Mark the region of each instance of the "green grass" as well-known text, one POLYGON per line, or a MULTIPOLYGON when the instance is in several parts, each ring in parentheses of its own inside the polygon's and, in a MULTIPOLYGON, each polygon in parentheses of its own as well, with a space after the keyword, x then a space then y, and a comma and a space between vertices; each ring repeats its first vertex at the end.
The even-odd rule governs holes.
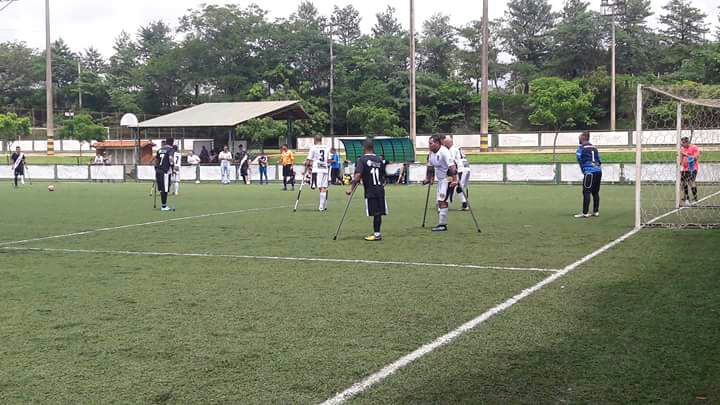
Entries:
MULTIPOLYGON (((339 187, 330 191, 330 212, 316 212, 317 193, 305 189, 301 209, 293 214, 290 208, 297 194, 280 191, 278 186, 183 185, 174 214, 153 211, 148 184, 57 183, 57 192, 49 193, 42 182, 16 191, 0 182, 3 218, 1 242, 205 214, 258 208, 262 210, 159 223, 13 245, 19 247, 116 251, 205 253, 207 257, 151 257, 104 253, 73 253, 0 249, 0 403, 91 403, 317 403, 548 276, 549 273, 373 264, 242 259, 217 255, 286 256, 561 268, 628 231, 632 222, 632 187, 603 187, 603 216, 587 221, 572 220, 580 198, 578 186, 474 185, 472 195, 484 233, 476 234, 467 213, 451 211, 449 233, 433 234, 420 226, 426 188, 419 186, 387 187, 390 214, 383 223, 384 242, 370 245, 361 240, 372 226, 357 195, 338 241, 331 240, 346 200, 339 187)), ((650 229, 603 255, 440 350, 425 357, 355 400, 359 403, 558 403, 692 402, 699 394, 720 402, 720 325, 717 298, 720 288, 718 232, 672 232, 650 229)), ((430 210, 428 224, 435 224, 437 214, 430 210)))

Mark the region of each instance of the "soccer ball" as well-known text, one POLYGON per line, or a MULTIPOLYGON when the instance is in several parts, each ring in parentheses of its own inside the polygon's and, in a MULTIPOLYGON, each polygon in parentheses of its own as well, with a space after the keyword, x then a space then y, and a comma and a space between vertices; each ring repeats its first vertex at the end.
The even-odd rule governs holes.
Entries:
POLYGON ((53 186, 52 184, 48 186, 48 191, 52 192, 56 190, 55 189, 54 184, 53 186))

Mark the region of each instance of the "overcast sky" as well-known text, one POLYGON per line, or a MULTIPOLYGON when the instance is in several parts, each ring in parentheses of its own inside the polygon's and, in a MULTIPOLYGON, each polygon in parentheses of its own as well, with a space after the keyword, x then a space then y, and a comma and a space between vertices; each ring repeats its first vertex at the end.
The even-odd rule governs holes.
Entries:
MULTIPOLYGON (((94 45, 107 57, 112 54, 113 40, 123 29, 134 34, 140 26, 155 20, 161 19, 173 27, 177 26, 178 18, 192 8, 199 8, 203 3, 218 4, 236 3, 245 6, 254 1, 146 0, 51 0, 51 33, 53 40, 62 37, 75 52, 94 45)), ((44 0, 17 0, 0 13, 0 41, 17 40, 36 48, 44 48, 44 0)), ((481 19, 481 0, 445 0, 440 2, 433 0, 416 0, 416 23, 419 28, 421 23, 433 14, 440 12, 450 15, 452 23, 460 25, 474 19, 481 19)), ((410 0, 364 0, 353 4, 360 12, 362 19, 361 29, 368 33, 375 22, 375 14, 389 5, 395 7, 402 23, 407 26, 410 0)), ((286 17, 296 9, 301 0, 263 0, 254 2, 270 12, 271 18, 286 17)), ((692 0, 693 5, 702 9, 708 16, 707 22, 711 24, 714 32, 718 24, 718 0, 692 0)), ((345 0, 314 0, 315 4, 323 14, 330 15, 334 5, 343 6, 349 3, 345 0)), ((507 0, 491 0, 490 5, 490 19, 502 17, 507 0)), ((651 0, 656 16, 663 11, 661 7, 669 0, 651 0)), ((555 10, 560 10, 564 0, 550 0, 555 10)), ((592 8, 599 9, 600 0, 591 1, 592 8)), ((0 8, 8 4, 0 0, 0 8)))

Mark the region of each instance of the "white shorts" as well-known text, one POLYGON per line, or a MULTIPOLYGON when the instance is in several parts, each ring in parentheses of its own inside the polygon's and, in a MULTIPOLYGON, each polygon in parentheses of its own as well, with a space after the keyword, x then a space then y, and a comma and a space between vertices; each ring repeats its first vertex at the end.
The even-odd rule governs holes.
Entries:
POLYGON ((444 202, 449 201, 449 196, 448 194, 450 179, 448 178, 437 181, 437 191, 436 200, 439 202, 444 202))
POLYGON ((471 171, 462 171, 458 173, 459 177, 459 184, 462 189, 465 190, 468 186, 471 175, 471 171))
POLYGON ((312 173, 316 176, 316 187, 321 188, 328 188, 329 184, 329 177, 330 177, 328 172, 320 172, 316 173, 312 173))

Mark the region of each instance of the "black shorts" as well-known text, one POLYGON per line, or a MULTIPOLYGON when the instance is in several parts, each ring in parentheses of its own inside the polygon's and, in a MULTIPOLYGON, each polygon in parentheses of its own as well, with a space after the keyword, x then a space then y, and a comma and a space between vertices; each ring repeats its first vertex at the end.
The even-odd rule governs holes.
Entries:
POLYGON ((241 176, 247 176, 248 174, 248 167, 244 165, 242 167, 241 165, 240 172, 241 176))
POLYGON ((336 181, 341 179, 340 172, 340 168, 332 168, 331 171, 331 179, 334 184, 336 181))
POLYGON ((596 173, 588 173, 584 175, 583 184, 583 193, 589 193, 594 194, 599 193, 601 182, 602 176, 602 172, 598 172, 596 173))
POLYGON ((388 210, 385 198, 366 198, 365 200, 366 210, 366 214, 371 217, 382 215, 388 215, 388 210))
POLYGON ((695 181, 697 176, 697 170, 693 171, 682 171, 681 174, 681 180, 686 183, 695 181))
POLYGON ((160 192, 165 192, 165 193, 169 192, 170 188, 171 178, 170 180, 171 175, 169 172, 167 173, 160 170, 156 170, 156 176, 157 190, 160 192))
POLYGON ((292 177, 294 176, 293 171, 293 166, 291 165, 284 165, 283 168, 283 176, 286 177, 292 177))
POLYGON ((15 167, 14 174, 16 176, 24 176, 24 165, 21 165, 16 168, 15 167))

